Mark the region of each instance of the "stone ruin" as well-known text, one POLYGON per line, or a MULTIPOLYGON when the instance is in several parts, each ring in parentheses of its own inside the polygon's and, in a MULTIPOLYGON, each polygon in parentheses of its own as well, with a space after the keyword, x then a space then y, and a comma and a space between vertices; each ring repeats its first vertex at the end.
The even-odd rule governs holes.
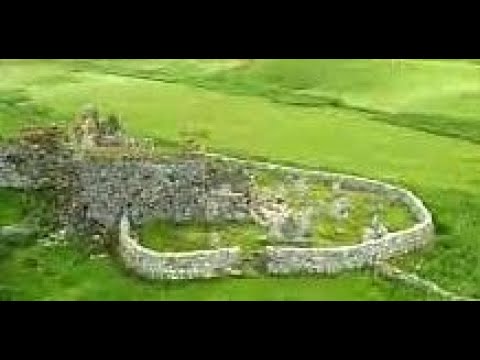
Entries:
POLYGON ((81 112, 80 121, 76 123, 74 137, 68 137, 59 127, 33 128, 23 132, 20 137, 0 151, 0 186, 23 188, 48 188, 55 191, 56 197, 62 198, 59 216, 59 221, 72 233, 105 234, 115 229, 123 211, 127 211, 130 220, 137 225, 154 218, 170 220, 176 223, 190 221, 245 221, 249 216, 249 207, 251 191, 249 175, 243 167, 235 166, 222 161, 209 160, 200 154, 186 154, 161 157, 156 160, 140 160, 121 156, 117 158, 93 159, 86 155, 76 156, 88 147, 94 153, 96 148, 108 144, 120 152, 131 150, 128 146, 123 147, 118 144, 128 144, 129 140, 118 126, 106 126, 94 108, 87 107, 81 112))
POLYGON ((332 199, 330 209, 330 216, 338 221, 340 221, 348 219, 352 208, 351 202, 342 190, 341 183, 339 182, 333 182, 331 192, 332 190, 332 199))
MULTIPOLYGON (((14 148, 9 156, 21 159, 22 171, 18 173, 18 164, 11 164, 0 170, 9 177, 1 177, 7 182, 24 186, 42 187, 47 180, 55 184, 61 178, 63 186, 56 192, 64 198, 62 204, 61 221, 71 233, 83 233, 92 235, 105 234, 115 228, 125 210, 134 226, 154 218, 166 219, 178 223, 189 221, 255 221, 264 226, 272 242, 294 244, 301 246, 308 244, 311 223, 314 212, 312 207, 302 211, 293 211, 278 197, 271 199, 268 194, 259 193, 253 176, 246 167, 219 160, 208 160, 200 155, 163 159, 159 162, 128 160, 91 161, 88 157, 76 157, 75 152, 109 145, 118 146, 129 142, 119 126, 107 126, 94 106, 85 106, 75 123, 72 142, 62 143, 66 139, 58 128, 43 128, 25 132, 21 146, 14 148)), ((307 192, 299 181, 300 192, 307 192)))
POLYGON ((388 234, 388 228, 381 222, 380 217, 378 213, 375 213, 372 218, 372 220, 370 226, 369 226, 364 229, 363 240, 364 241, 366 241, 380 239, 384 236, 388 234))
POLYGON ((119 117, 114 114, 110 114, 105 118, 100 116, 98 109, 94 105, 90 104, 83 108, 77 117, 74 121, 73 134, 76 144, 85 149, 92 148, 99 146, 120 146, 125 143, 125 140, 119 117))
MULTIPOLYGON (((356 268, 423 246, 433 234, 433 223, 430 214, 419 199, 409 192, 380 182, 344 175, 299 170, 275 165, 287 177, 294 174, 297 179, 303 175, 332 184, 333 199, 329 213, 340 221, 348 218, 351 204, 342 192, 342 188, 379 193, 404 203, 416 217, 417 225, 403 232, 389 233, 377 215, 363 235, 363 242, 355 246, 324 249, 311 247, 312 225, 319 215, 318 204, 311 204, 306 197, 308 186, 299 180, 296 190, 302 206, 298 209, 288 206, 280 191, 275 194, 259 191, 249 170, 254 164, 222 156, 205 156, 201 155, 166 158, 157 161, 122 159, 93 162, 88 156, 76 157, 75 152, 105 146, 121 147, 129 142, 115 118, 102 119, 94 107, 89 106, 82 111, 74 128, 73 142, 67 143, 57 127, 24 133, 24 141, 6 146, 0 152, 0 186, 24 188, 48 187, 57 191, 63 211, 58 214, 66 231, 96 236, 91 238, 99 239, 109 231, 120 231, 119 239, 120 253, 126 265, 139 274, 151 278, 201 278, 237 273, 236 267, 241 261, 240 250, 236 248, 186 253, 158 253, 142 247, 130 232, 130 224, 137 226, 150 219, 158 218, 179 222, 198 220, 209 222, 220 221, 254 221, 265 227, 271 246, 267 246, 264 252, 267 272, 274 274, 305 272, 324 273, 356 268)), ((220 245, 219 234, 211 233, 211 245, 216 248, 220 245)), ((272 169, 273 164, 254 163, 260 169, 272 169)))
POLYGON ((300 246, 307 246, 312 242, 310 241, 312 222, 314 218, 318 213, 314 206, 306 206, 306 202, 302 208, 294 210, 287 203, 284 198, 285 191, 276 191, 277 195, 273 195, 268 193, 258 194, 251 207, 251 213, 256 222, 268 229, 268 237, 269 241, 275 244, 286 244, 300 246))

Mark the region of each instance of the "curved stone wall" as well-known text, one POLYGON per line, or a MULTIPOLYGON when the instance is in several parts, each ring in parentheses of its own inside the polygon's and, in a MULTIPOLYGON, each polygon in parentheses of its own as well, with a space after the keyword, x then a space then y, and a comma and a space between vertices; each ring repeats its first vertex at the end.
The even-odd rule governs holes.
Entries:
POLYGON ((120 253, 126 267, 143 277, 149 279, 189 279, 210 278, 227 275, 241 263, 240 248, 226 248, 214 250, 207 250, 177 253, 157 252, 146 248, 140 245, 137 240, 130 237, 130 224, 127 217, 123 216, 120 223, 119 247, 120 253))
POLYGON ((338 182, 342 189, 376 193, 398 202, 405 204, 416 219, 416 224, 408 229, 388 234, 378 240, 372 240, 355 245, 330 248, 311 248, 277 247, 271 246, 265 248, 266 264, 267 272, 271 274, 316 273, 335 273, 343 270, 359 268, 373 265, 377 262, 388 259, 394 256, 406 253, 424 246, 434 238, 434 226, 431 214, 420 199, 411 192, 379 181, 348 175, 312 170, 304 170, 270 163, 252 162, 215 154, 208 154, 213 157, 221 157, 222 159, 251 165, 261 168, 275 170, 282 170, 288 173, 293 173, 329 183, 338 182))

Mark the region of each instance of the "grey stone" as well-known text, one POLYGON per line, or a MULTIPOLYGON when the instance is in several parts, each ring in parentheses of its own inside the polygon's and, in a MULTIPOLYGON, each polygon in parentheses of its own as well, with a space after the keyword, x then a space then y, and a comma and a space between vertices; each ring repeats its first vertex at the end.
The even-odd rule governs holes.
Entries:
POLYGON ((348 219, 350 211, 351 211, 351 205, 349 199, 346 197, 342 197, 335 199, 332 204, 331 215, 334 218, 338 220, 343 220, 348 219))

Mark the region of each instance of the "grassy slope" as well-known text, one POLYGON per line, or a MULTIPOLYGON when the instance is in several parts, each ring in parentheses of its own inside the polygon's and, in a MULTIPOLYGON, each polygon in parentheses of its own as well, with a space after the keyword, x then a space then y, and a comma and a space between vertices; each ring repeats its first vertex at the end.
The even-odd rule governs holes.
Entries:
MULTIPOLYGON (((421 272, 452 289, 458 288, 468 295, 479 295, 476 286, 480 280, 478 241, 475 239, 479 229, 476 220, 480 207, 480 201, 476 200, 476 187, 480 180, 476 170, 480 154, 480 148, 474 144, 387 125, 374 121, 374 116, 338 107, 303 108, 269 103, 260 98, 227 95, 217 92, 210 92, 185 86, 103 75, 75 75, 84 82, 75 85, 59 82, 35 82, 32 74, 25 88, 39 102, 58 109, 66 115, 86 101, 97 100, 105 109, 121 109, 131 130, 149 135, 154 128, 158 135, 170 138, 175 137, 178 131, 188 126, 209 128, 212 132, 211 144, 218 148, 254 155, 261 155, 277 160, 286 160, 309 166, 319 166, 376 177, 406 185, 419 193, 434 212, 440 231, 439 241, 434 250, 414 259, 423 263, 421 272)), ((383 108, 405 106, 404 92, 411 89, 410 103, 422 104, 430 80, 420 78, 418 88, 413 79, 386 100, 377 103, 387 84, 385 67, 382 63, 384 78, 377 76, 357 82, 350 76, 350 87, 356 89, 345 96, 362 105, 383 108), (375 79, 380 83, 375 91, 370 90, 375 79), (421 88, 420 94, 417 101, 412 93, 421 88)), ((276 297, 284 291, 281 287, 294 279, 282 280, 261 280, 270 284, 262 296, 247 285, 248 281, 237 280, 251 297, 276 297)), ((474 71, 462 66, 462 71, 471 72, 468 76, 445 75, 438 69, 428 77, 444 76, 444 84, 457 79, 458 89, 476 89, 474 71)), ((350 293, 349 298, 367 298, 370 291, 381 292, 381 297, 388 298, 392 296, 384 285, 371 285, 361 281, 364 293, 350 293)), ((453 104, 448 110, 463 120, 469 118, 463 112, 463 102, 457 113, 453 104)), ((297 89, 294 80, 282 79, 288 71, 281 68, 276 76, 287 86, 291 81, 297 89)), ((279 82, 273 75, 258 76, 257 82, 279 82)), ((436 82, 431 83, 430 102, 435 103, 436 82)), ((314 65, 296 62, 297 71, 314 65)), ((288 74, 296 74, 295 64, 291 62, 288 74)), ((306 290, 296 291, 296 295, 308 297, 306 290)), ((332 84, 333 93, 344 86, 332 84)), ((344 289, 345 282, 338 280, 338 289, 344 289)), ((10 83, 18 87, 21 83, 16 79, 10 83)), ((309 83, 310 89, 317 91, 315 83, 309 83)), ((303 70, 307 79, 310 70, 303 70)), ((259 65, 267 66, 269 62, 263 62, 259 65)), ((328 90, 328 80, 323 87, 328 90)), ((189 295, 195 297, 196 290, 189 295)), ((474 121, 471 126, 479 127, 474 121)), ((439 103, 445 100, 440 96, 439 103)))
POLYGON ((407 183, 428 183, 429 187, 457 183, 461 175, 460 187, 469 189, 469 184, 474 185, 476 162, 480 155, 478 146, 465 142, 369 121, 369 117, 354 111, 326 108, 314 109, 268 103, 259 98, 232 96, 192 88, 187 86, 167 84, 150 81, 126 79, 108 75, 85 75, 83 83, 52 86, 48 87, 30 86, 29 91, 36 101, 51 107, 56 106, 66 117, 87 101, 97 99, 104 111, 117 110, 122 114, 128 129, 135 134, 176 138, 181 130, 188 128, 208 129, 210 133, 210 145, 252 155, 261 155, 274 159, 351 171, 374 177, 393 178, 399 179, 399 173, 407 183), (455 167, 454 163, 460 163, 463 174, 455 167))
POLYGON ((181 60, 143 61, 134 60, 70 63, 72 67, 126 75, 133 77, 173 82, 181 82, 209 89, 236 94, 259 95, 272 101, 307 106, 330 106, 376 114, 374 120, 418 129, 436 134, 458 137, 480 143, 480 130, 476 124, 476 118, 480 115, 477 105, 480 94, 480 68, 468 62, 456 61, 417 61, 405 60, 401 61, 367 60, 258 60, 247 66, 231 67, 235 62, 227 62, 230 67, 218 67, 216 61, 185 61, 181 60))

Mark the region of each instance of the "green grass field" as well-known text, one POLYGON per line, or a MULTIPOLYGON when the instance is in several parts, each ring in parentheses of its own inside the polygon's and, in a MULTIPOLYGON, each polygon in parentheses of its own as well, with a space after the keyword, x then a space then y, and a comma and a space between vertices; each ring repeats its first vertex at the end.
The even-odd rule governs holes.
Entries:
MULTIPOLYGON (((480 221, 480 170, 480 69, 476 63, 467 61, 375 60, 258 60, 239 66, 237 62, 164 60, 106 61, 0 61, 0 127, 4 136, 11 133, 27 120, 68 122, 80 106, 88 102, 96 102, 102 111, 119 111, 128 130, 135 134, 178 140, 181 130, 209 130, 208 144, 212 149, 246 157, 251 156, 308 167, 329 169, 383 180, 406 187, 416 192, 433 212, 437 230, 436 244, 432 248, 396 261, 404 268, 412 270, 450 290, 465 296, 480 297, 480 221)), ((46 249, 35 246, 19 246, 0 262, 0 286, 5 297, 36 299, 341 299, 366 300, 424 299, 426 295, 372 277, 369 273, 345 274, 334 278, 242 279, 176 284, 149 284, 125 275, 110 259, 88 261, 71 249, 46 249), (44 271, 31 267, 36 261, 44 271)))
POLYGON ((257 250, 267 245, 266 241, 260 238, 266 232, 260 226, 248 223, 225 223, 221 224, 191 223, 176 225, 170 222, 155 220, 145 224, 140 231, 140 241, 145 247, 161 251, 176 252, 212 249, 222 247, 240 246, 243 251, 257 250), (218 244, 212 243, 211 234, 215 232, 219 235, 218 244))
POLYGON ((22 192, 14 190, 2 188, 0 191, 0 197, 1 201, 0 206, 0 226, 13 224, 22 221, 25 209, 22 203, 22 192))

